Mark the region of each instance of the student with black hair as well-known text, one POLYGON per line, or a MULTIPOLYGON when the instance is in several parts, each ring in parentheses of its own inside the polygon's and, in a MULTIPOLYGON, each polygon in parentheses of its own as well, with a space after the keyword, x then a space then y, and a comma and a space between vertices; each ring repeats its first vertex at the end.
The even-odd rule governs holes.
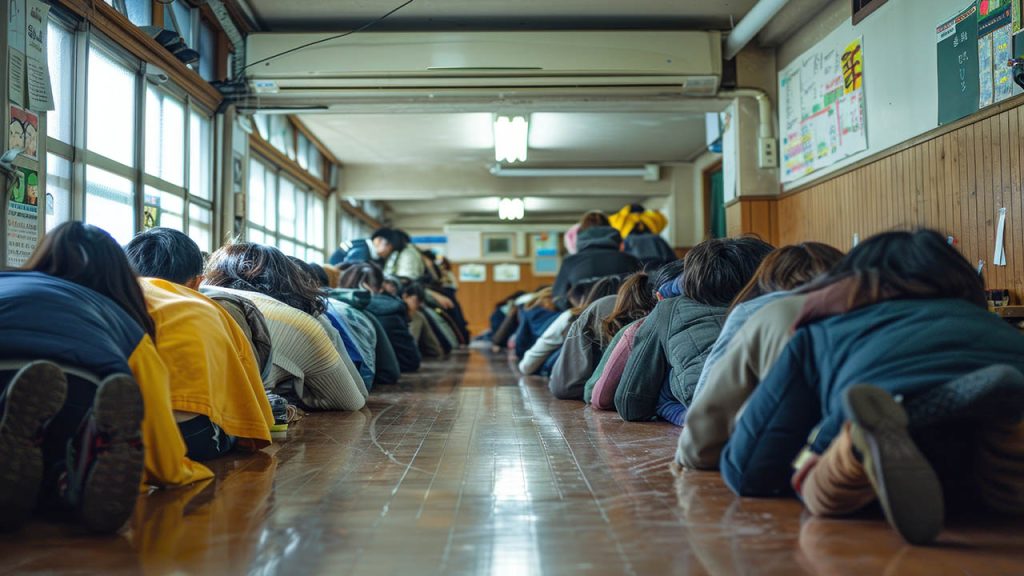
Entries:
POLYGON ((803 289, 807 296, 795 324, 795 334, 746 404, 721 459, 722 475, 732 490, 743 496, 773 496, 796 492, 813 515, 840 516, 851 514, 877 500, 891 525, 911 544, 930 543, 944 527, 944 499, 959 503, 978 501, 993 511, 1024 515, 1024 375, 1024 336, 987 310, 984 282, 970 264, 936 231, 882 233, 857 245, 826 278, 803 289), (942 486, 957 488, 944 494, 942 486))
POLYGON ((139 280, 148 310, 155 323, 157 350, 170 372, 171 403, 190 458, 200 461, 209 460, 227 453, 237 444, 248 449, 258 449, 271 443, 270 428, 274 423, 255 355, 249 341, 228 312, 212 300, 195 291, 202 279, 203 261, 198 245, 181 231, 157 227, 136 235, 124 249, 133 268, 146 276, 139 280))
POLYGON ((615 407, 623 419, 629 421, 647 421, 659 416, 681 426, 705 361, 724 323, 728 305, 750 280, 760 263, 773 249, 771 245, 751 236, 733 239, 715 239, 703 242, 692 249, 683 261, 685 271, 676 281, 682 295, 658 303, 636 335, 633 352, 627 363, 615 396, 615 407))
POLYGON ((348 263, 374 262, 382 266, 386 263, 393 254, 402 252, 408 244, 408 236, 401 232, 391 228, 383 227, 374 231, 370 237, 342 242, 329 259, 329 264, 336 265, 348 263))
POLYGON ((116 532, 132 514, 141 483, 168 486, 186 485, 212 476, 210 470, 186 457, 186 449, 171 409, 168 371, 153 342, 157 332, 135 275, 121 248, 105 230, 79 222, 66 222, 49 231, 21 271, 0 272, 0 410, 0 457, 6 470, 0 476, 0 530, 14 530, 28 520, 36 506, 69 508, 88 528, 100 532, 116 532))

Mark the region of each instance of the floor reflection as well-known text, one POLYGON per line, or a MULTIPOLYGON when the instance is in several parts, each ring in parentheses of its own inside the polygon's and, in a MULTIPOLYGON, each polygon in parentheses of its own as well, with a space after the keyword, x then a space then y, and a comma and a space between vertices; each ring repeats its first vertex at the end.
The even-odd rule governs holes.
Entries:
POLYGON ((794 499, 750 500, 734 498, 717 474, 685 472, 675 479, 668 468, 679 430, 662 423, 625 423, 613 413, 592 411, 579 402, 554 401, 541 379, 513 377, 505 357, 472 351, 444 363, 427 363, 423 371, 397 385, 376 389, 367 408, 358 413, 310 415, 290 430, 288 439, 261 452, 213 462, 216 479, 191 487, 142 497, 130 526, 118 538, 85 536, 72 525, 38 522, 19 533, 0 537, 0 574, 46 573, 291 575, 296 574, 536 575, 588 574, 725 575, 1024 574, 1024 537, 1016 524, 985 519, 954 523, 935 548, 906 548, 875 511, 851 520, 809 519, 794 499))

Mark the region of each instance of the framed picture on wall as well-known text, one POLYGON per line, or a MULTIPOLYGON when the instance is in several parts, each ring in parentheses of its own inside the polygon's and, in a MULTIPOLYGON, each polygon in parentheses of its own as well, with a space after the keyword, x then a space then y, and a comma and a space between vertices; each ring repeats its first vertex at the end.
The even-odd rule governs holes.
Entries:
POLYGON ((515 244, 515 233, 482 233, 482 256, 485 258, 510 258, 514 256, 515 244))
POLYGON ((532 272, 534 276, 556 276, 561 262, 561 253, 560 249, 561 235, 555 231, 546 233, 536 233, 530 235, 530 255, 532 263, 532 272))

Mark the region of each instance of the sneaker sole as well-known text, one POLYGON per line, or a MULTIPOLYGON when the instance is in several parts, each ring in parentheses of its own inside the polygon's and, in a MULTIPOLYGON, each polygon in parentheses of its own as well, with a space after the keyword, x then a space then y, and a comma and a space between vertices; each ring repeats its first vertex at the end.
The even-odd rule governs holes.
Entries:
POLYGON ((873 386, 853 386, 844 393, 844 402, 848 415, 856 427, 852 436, 854 445, 863 455, 864 465, 888 521, 907 542, 918 546, 932 542, 944 528, 944 505, 942 487, 933 469, 909 435, 907 414, 888 392, 873 386))
POLYGON ((131 516, 138 498, 144 465, 144 452, 141 441, 141 427, 144 413, 143 400, 137 383, 128 375, 117 375, 107 378, 97 389, 92 416, 98 433, 106 435, 111 439, 110 447, 97 456, 83 486, 79 512, 82 523, 93 531, 107 533, 117 531, 131 516))
POLYGON ((5 511, 0 517, 0 531, 12 531, 23 525, 31 515, 37 500, 44 471, 43 453, 38 441, 38 434, 45 422, 53 418, 62 409, 67 393, 67 384, 65 375, 59 367, 49 362, 34 362, 20 369, 12 379, 8 389, 5 410, 0 425, 0 461, 3 465, 0 469, 0 510, 5 511))
POLYGON ((926 427, 951 421, 982 419, 1019 419, 1024 410, 1024 374, 1012 366, 1004 365, 993 365, 966 375, 934 389, 907 403, 907 412, 913 427, 926 427))

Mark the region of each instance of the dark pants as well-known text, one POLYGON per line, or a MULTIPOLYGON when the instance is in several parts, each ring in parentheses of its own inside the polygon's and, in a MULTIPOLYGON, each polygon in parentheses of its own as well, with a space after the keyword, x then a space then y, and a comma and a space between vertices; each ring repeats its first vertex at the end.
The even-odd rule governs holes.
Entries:
POLYGON ((187 450, 187 457, 196 461, 208 461, 227 454, 235 445, 235 439, 226 433, 206 416, 201 415, 183 422, 179 422, 178 426, 184 440, 187 450))

